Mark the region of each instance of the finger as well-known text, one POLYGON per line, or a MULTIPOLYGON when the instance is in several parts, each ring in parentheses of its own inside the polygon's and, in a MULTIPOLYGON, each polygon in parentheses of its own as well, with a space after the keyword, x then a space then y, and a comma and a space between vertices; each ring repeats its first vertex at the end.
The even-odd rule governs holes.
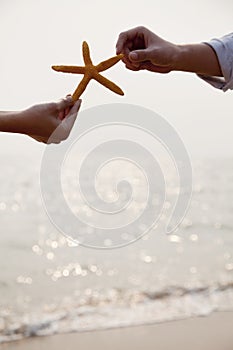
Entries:
POLYGON ((136 68, 139 68, 140 64, 139 62, 133 62, 130 60, 129 60, 128 56, 130 52, 128 51, 130 50, 126 50, 126 52, 124 58, 122 60, 125 64, 126 67, 132 70, 139 70, 136 68))
POLYGON ((140 69, 145 69, 152 72, 159 73, 168 73, 172 70, 167 66, 159 66, 152 63, 148 61, 149 62, 144 62, 140 64, 140 69))
MULTIPOLYGON (((58 119, 62 121, 69 113, 71 109, 73 104, 73 99, 72 101, 72 105, 63 109, 59 112, 58 119)), ((66 96, 66 100, 67 98, 69 101, 70 97, 72 100, 72 98, 71 94, 67 94, 66 96)))
POLYGON ((128 53, 127 55, 126 53, 122 60, 125 64, 130 63, 131 63, 131 62, 128 57, 128 53))
POLYGON ((66 108, 65 111, 63 118, 64 119, 69 113, 71 109, 74 104, 74 102, 72 98, 72 95, 71 94, 67 94, 66 97, 67 98, 71 98, 73 103, 72 104, 72 105, 66 108))
POLYGON ((130 61, 128 57, 130 52, 129 48, 125 47, 124 47, 123 51, 124 57, 123 55, 122 61, 125 63, 130 63, 130 61))
POLYGON ((129 69, 130 69, 134 70, 138 68, 140 64, 139 62, 133 62, 129 59, 129 55, 130 51, 127 49, 126 48, 124 56, 122 60, 125 64, 125 66, 129 69))
POLYGON ((131 29, 127 31, 121 33, 118 38, 116 46, 116 50, 117 54, 123 53, 123 49, 127 42, 129 42, 129 43, 135 39, 138 35, 143 35, 144 31, 144 27, 138 27, 131 29))
POLYGON ((71 107, 67 107, 64 112, 64 118, 68 115, 71 109, 71 107))
POLYGON ((129 53, 129 58, 131 62, 141 62, 146 61, 150 59, 150 54, 148 50, 136 50, 129 53))
POLYGON ((125 66, 127 69, 134 71, 139 71, 140 69, 140 67, 135 67, 134 65, 130 64, 127 63, 125 66))
POLYGON ((123 51, 125 44, 126 43, 128 39, 128 35, 127 32, 123 32, 119 35, 116 45, 116 53, 117 55, 121 53, 123 53, 123 51))
POLYGON ((59 110, 58 119, 62 121, 64 119, 65 115, 64 109, 60 111, 59 110))
POLYGON ((73 101, 71 96, 69 95, 59 101, 57 103, 57 107, 58 111, 64 110, 66 108, 72 106, 74 102, 73 101))
MULTIPOLYGON (((70 110, 67 116, 63 116, 65 117, 60 121, 58 126, 55 130, 50 136, 48 140, 47 144, 53 143, 57 144, 64 140, 68 137, 77 117, 77 114, 81 104, 81 100, 79 100, 74 104, 73 104, 72 108, 69 107, 70 110)), ((64 108, 62 112, 61 110, 61 113, 65 113, 65 112, 64 108)))
POLYGON ((81 106, 82 101, 80 98, 79 101, 78 99, 70 110, 68 114, 69 115, 66 115, 65 119, 71 118, 74 115, 78 116, 77 115, 77 114, 81 106))
POLYGON ((138 68, 139 68, 140 64, 140 62, 134 61, 133 63, 129 56, 130 54, 130 50, 128 48, 124 48, 124 56, 122 60, 125 63, 127 67, 138 68))
POLYGON ((71 109, 69 113, 63 120, 61 123, 60 133, 58 138, 62 141, 67 139, 72 129, 77 117, 77 115, 81 105, 81 99, 77 100, 71 109))

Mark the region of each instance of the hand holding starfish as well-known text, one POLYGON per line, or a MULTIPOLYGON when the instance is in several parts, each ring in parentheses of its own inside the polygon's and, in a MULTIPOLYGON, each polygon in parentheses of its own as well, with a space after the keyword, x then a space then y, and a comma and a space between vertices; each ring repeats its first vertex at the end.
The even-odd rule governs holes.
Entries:
POLYGON ((92 61, 90 57, 90 53, 88 44, 84 40, 82 47, 85 66, 51 66, 56 71, 70 73, 81 74, 85 74, 72 96, 73 101, 77 101, 86 88, 90 80, 94 79, 112 91, 120 95, 124 95, 124 92, 116 84, 104 77, 99 73, 106 70, 114 65, 123 58, 124 54, 120 54, 102 62, 97 65, 93 65, 92 61))

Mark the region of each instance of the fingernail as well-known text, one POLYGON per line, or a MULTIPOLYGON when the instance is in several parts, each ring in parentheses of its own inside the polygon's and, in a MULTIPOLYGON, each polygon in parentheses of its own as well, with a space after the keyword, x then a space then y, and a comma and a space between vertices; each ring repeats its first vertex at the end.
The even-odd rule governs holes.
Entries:
POLYGON ((131 52, 129 56, 130 56, 130 59, 135 60, 139 59, 138 58, 138 54, 135 52, 131 52))

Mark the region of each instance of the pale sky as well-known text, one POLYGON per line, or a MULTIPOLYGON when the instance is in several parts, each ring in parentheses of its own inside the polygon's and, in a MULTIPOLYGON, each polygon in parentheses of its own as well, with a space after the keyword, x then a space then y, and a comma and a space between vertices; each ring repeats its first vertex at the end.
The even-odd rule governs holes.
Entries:
MULTIPOLYGON (((82 65, 81 44, 84 39, 89 43, 93 60, 96 63, 115 54, 115 43, 120 32, 138 25, 144 25, 166 39, 177 43, 200 42, 232 32, 233 8, 233 0, 196 0, 192 2, 181 0, 146 0, 142 2, 121 0, 115 1, 100 0, 96 1, 62 0, 10 0, 12 1, 0 0, 0 31, 1 51, 0 76, 1 110, 17 110, 44 101, 53 101, 73 91, 81 79, 77 76, 63 75, 52 71, 50 66, 54 64, 82 65)), ((168 120, 180 134, 191 156, 233 155, 233 139, 232 135, 233 125, 233 91, 224 93, 215 89, 192 74, 176 73, 161 75, 145 72, 131 72, 125 69, 124 65, 120 63, 105 74, 119 85, 125 92, 125 97, 121 97, 92 82, 83 96, 83 109, 105 103, 129 103, 138 104, 153 110, 168 120)), ((1 155, 8 150, 14 153, 41 150, 44 146, 37 144, 24 136, 1 135, 1 155)))

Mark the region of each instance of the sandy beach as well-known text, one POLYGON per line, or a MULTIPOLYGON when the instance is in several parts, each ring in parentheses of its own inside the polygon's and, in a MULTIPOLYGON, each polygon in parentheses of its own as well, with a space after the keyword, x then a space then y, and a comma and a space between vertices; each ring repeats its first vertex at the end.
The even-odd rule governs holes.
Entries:
POLYGON ((84 350, 89 349, 101 350, 105 349, 118 350, 118 349, 125 350, 131 349, 138 350, 145 348, 148 350, 172 350, 176 349, 183 350, 233 350, 233 334, 232 330, 233 322, 233 312, 220 312, 212 314, 208 317, 201 317, 178 321, 159 324, 136 327, 91 332, 50 336, 51 337, 39 337, 3 345, 2 349, 7 350, 40 350, 48 349, 52 350, 67 349, 72 350, 80 349, 84 350))

